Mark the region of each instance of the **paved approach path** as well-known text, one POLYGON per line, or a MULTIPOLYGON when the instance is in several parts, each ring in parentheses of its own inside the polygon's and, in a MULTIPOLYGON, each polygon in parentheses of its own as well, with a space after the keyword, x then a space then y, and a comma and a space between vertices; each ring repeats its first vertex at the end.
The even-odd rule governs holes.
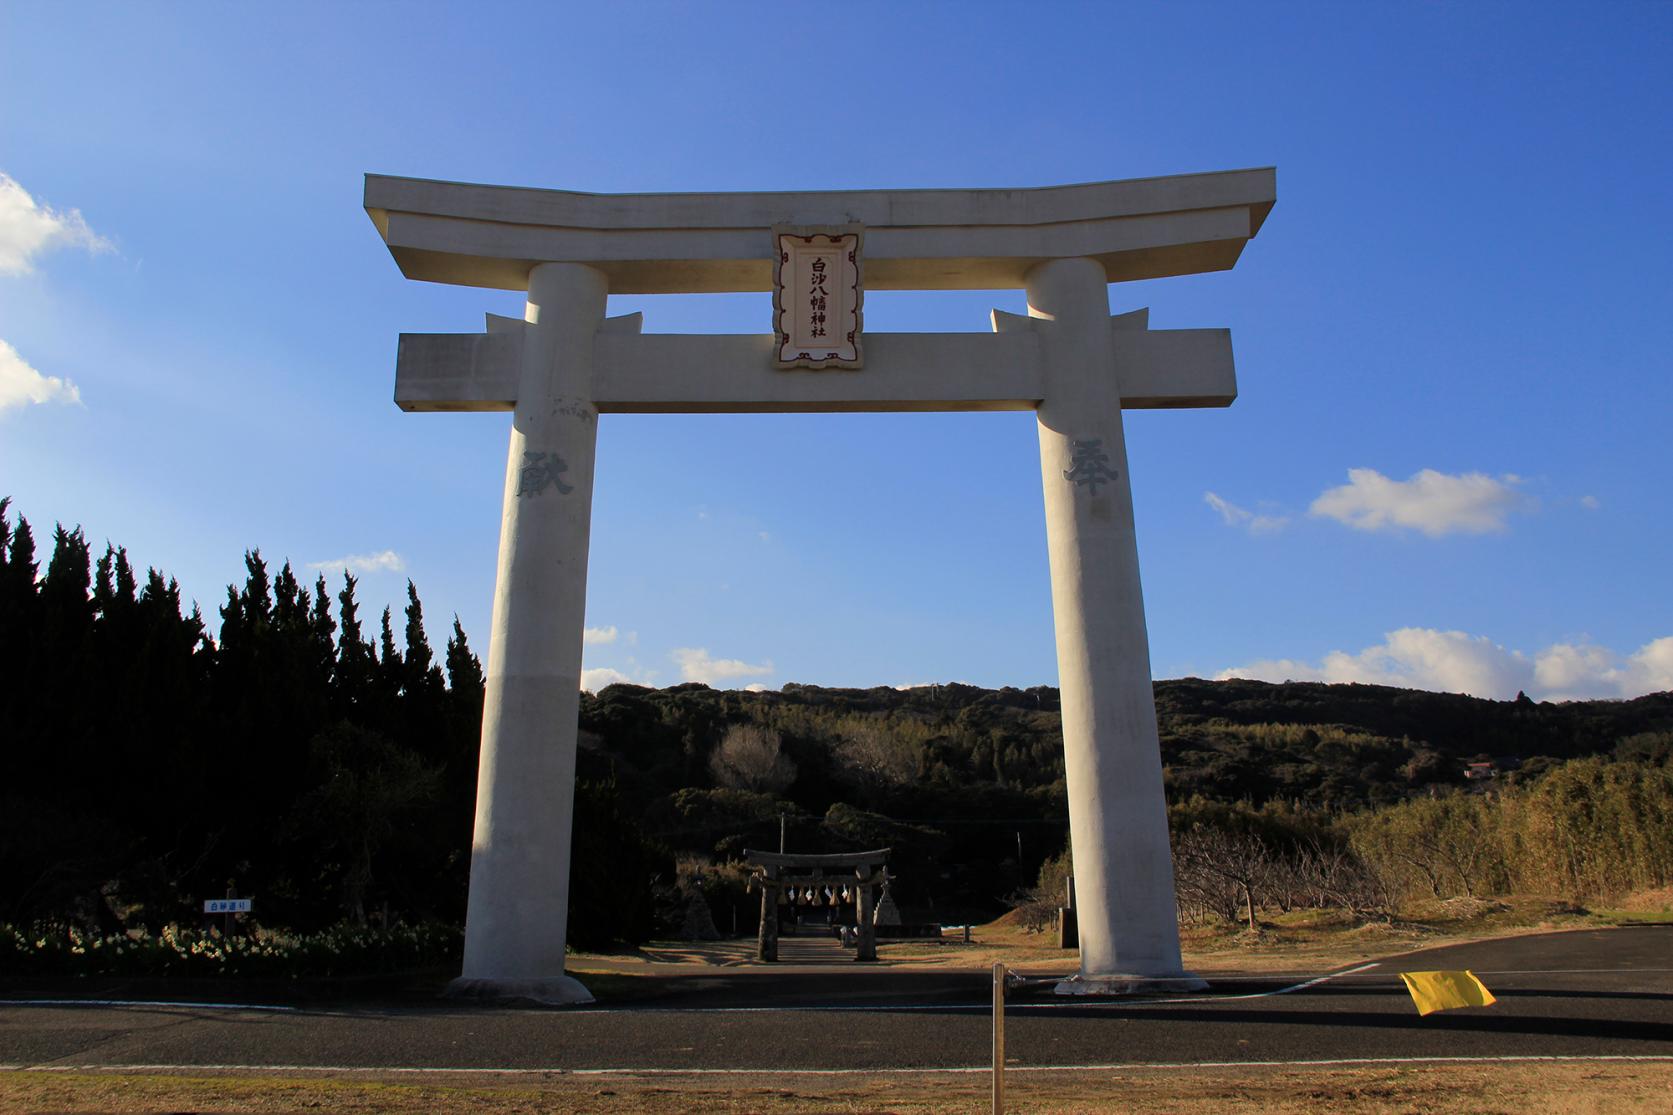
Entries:
MULTIPOLYGON (((319 1071, 873 1071, 978 1068, 990 1062, 987 973, 807 966, 766 973, 735 969, 671 980, 664 996, 631 1004, 556 1010, 489 1009, 444 1003, 273 1009, 0 1002, 0 1065, 41 1069, 237 1067, 319 1071)), ((1673 927, 1638 927, 1513 938, 1428 950, 1331 975, 1219 979, 1208 994, 1167 999, 1079 1002, 1019 991, 1007 1012, 1007 1053, 1017 1067, 1318 1061, 1322 1060, 1629 1056, 1673 1059, 1673 927), (1472 968, 1500 1000, 1494 1007, 1418 1017, 1398 978, 1399 970, 1472 968)))

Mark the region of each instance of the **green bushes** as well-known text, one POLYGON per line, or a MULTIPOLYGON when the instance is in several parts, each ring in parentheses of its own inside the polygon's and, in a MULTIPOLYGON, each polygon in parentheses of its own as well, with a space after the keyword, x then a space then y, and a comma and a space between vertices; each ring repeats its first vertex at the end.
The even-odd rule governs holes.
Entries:
POLYGON ((284 979, 372 975, 457 965, 462 955, 462 935, 457 928, 443 925, 400 926, 382 929, 343 925, 317 933, 295 934, 257 928, 247 936, 225 936, 215 929, 203 931, 168 924, 156 936, 142 930, 106 936, 85 933, 74 926, 39 926, 30 931, 0 924, 0 976, 94 975, 193 978, 239 977, 284 979))

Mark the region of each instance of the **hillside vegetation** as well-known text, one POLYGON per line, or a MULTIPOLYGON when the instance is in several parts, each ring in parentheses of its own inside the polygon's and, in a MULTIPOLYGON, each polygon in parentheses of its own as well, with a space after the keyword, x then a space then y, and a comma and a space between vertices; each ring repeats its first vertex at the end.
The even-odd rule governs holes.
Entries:
MULTIPOLYGON (((214 620, 184 608, 178 586, 154 568, 141 577, 120 547, 95 553, 80 529, 56 528, 43 569, 31 527, 0 507, 0 922, 113 932, 199 922, 204 898, 253 895, 259 921, 296 929, 462 920, 474 800, 483 670, 456 618, 442 653, 432 651, 416 586, 401 616, 360 617, 354 577, 309 585, 252 551, 214 620)), ((1179 680, 1155 685, 1184 913, 1250 921, 1263 904, 1328 904, 1379 911, 1409 893, 1478 895, 1532 888, 1581 896, 1671 884, 1673 693, 1611 702, 1504 702, 1366 686, 1179 680), (1466 763, 1491 761, 1493 778, 1465 779, 1466 763)), ((941 686, 854 690, 790 684, 775 692, 719 691, 694 683, 656 690, 618 684, 582 698, 570 932, 575 944, 635 941, 677 922, 679 887, 702 877, 722 928, 754 926, 735 862, 751 846, 816 852, 892 846, 897 900, 912 918, 949 922, 987 918, 1030 896, 1053 905, 1068 831, 1057 690, 941 686)))

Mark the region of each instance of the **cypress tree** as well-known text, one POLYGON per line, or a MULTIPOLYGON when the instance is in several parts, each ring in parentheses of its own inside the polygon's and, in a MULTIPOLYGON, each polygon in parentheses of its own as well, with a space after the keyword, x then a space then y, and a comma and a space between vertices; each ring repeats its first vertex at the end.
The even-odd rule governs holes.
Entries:
POLYGON ((91 704, 85 696, 93 690, 92 661, 93 609, 89 547, 79 527, 72 531, 60 525, 55 528, 53 552, 39 587, 40 639, 36 668, 40 675, 32 690, 36 707, 27 736, 39 746, 50 742, 53 761, 66 774, 91 757, 81 750, 99 741, 89 739, 91 704))
POLYGON ((114 550, 107 539, 106 550, 97 561, 94 568, 93 591, 95 613, 104 614, 108 612, 115 594, 113 579, 114 550))
POLYGON ((137 602, 137 581, 126 551, 125 547, 118 547, 116 553, 115 584, 115 594, 118 602, 137 602))
POLYGON ((274 607, 273 618, 275 626, 282 631, 289 633, 305 627, 309 603, 306 590, 302 589, 295 577, 290 562, 286 561, 273 584, 274 607))
POLYGON ((422 606, 413 583, 409 578, 407 582, 408 603, 405 610, 405 650, 404 659, 407 671, 407 689, 412 690, 424 684, 424 680, 432 670, 434 657, 423 626, 422 606))
POLYGON ((356 578, 344 570, 344 588, 337 598, 339 603, 339 637, 336 663, 333 707, 335 719, 354 719, 366 709, 370 697, 375 659, 373 646, 363 639, 358 614, 358 603, 355 598, 356 578))
MULTIPOLYGON (((471 650, 459 619, 454 615, 452 635, 446 644, 446 664, 449 681, 447 700, 447 739, 444 745, 448 775, 446 791, 450 822, 465 848, 469 847, 474 811, 484 693, 482 664, 471 650)), ((468 855, 463 855, 459 865, 460 873, 468 872, 468 855)))
POLYGON ((91 647, 91 684, 98 686, 98 699, 93 701, 92 730, 104 753, 106 761, 89 765, 87 779, 106 816, 128 818, 131 798, 140 791, 135 781, 153 745, 154 719, 146 715, 147 695, 142 686, 145 667, 134 579, 124 551, 119 551, 107 541, 106 550, 96 562, 93 591, 94 618, 91 647))
POLYGON ((362 722, 391 738, 400 746, 411 746, 411 741, 405 738, 401 698, 404 665, 393 636, 391 609, 387 606, 381 611, 378 644, 378 656, 373 669, 375 705, 370 714, 370 719, 362 722))
POLYGON ((379 661, 393 678, 398 679, 400 674, 401 656, 395 646, 392 629, 392 615, 390 607, 386 606, 381 613, 380 626, 380 650, 379 661))
POLYGON ((312 651, 311 658, 317 674, 324 682, 323 689, 328 695, 334 682, 336 651, 334 637, 338 626, 330 611, 331 599, 324 576, 320 574, 316 581, 311 609, 308 618, 308 627, 312 651))
MULTIPOLYGON (((6 595, 21 598, 26 592, 29 597, 34 597, 38 567, 36 563, 35 543, 32 530, 26 517, 19 515, 16 526, 8 529, 8 556, 3 570, 6 584, 6 595)), ((3 509, 0 509, 0 519, 4 519, 3 509)))
MULTIPOLYGON (((14 528, 7 515, 10 499, 0 500, 0 550, 5 551, 0 566, 0 738, 12 753, 7 764, 23 761, 21 731, 26 702, 32 692, 36 667, 38 603, 33 536, 26 518, 20 515, 14 528)), ((19 768, 11 767, 15 776, 22 774, 19 768)))
POLYGON ((89 547, 80 527, 68 532, 60 523, 54 531, 54 550, 40 588, 42 602, 56 611, 58 620, 77 631, 90 629, 92 619, 90 553, 89 547))
POLYGON ((448 757, 446 711, 447 694, 441 668, 436 664, 423 624, 422 606, 413 582, 407 581, 408 602, 405 611, 405 648, 403 656, 402 714, 407 742, 432 762, 446 763, 448 757))
POLYGON ((456 613, 453 622, 453 633, 446 646, 446 665, 450 689, 457 695, 473 700, 480 705, 484 679, 482 664, 471 650, 459 619, 456 613))
POLYGON ((14 589, 25 588, 33 595, 38 571, 33 533, 27 518, 19 515, 16 527, 11 530, 6 575, 14 589))

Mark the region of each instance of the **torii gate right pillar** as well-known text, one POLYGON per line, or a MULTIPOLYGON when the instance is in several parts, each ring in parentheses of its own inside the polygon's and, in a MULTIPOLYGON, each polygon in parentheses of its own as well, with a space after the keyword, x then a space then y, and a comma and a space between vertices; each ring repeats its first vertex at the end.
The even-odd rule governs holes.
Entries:
POLYGON ((1114 358, 1105 267, 1093 259, 1063 259, 1039 264, 1026 275, 1029 316, 1040 319, 1045 394, 1037 412, 1052 589, 1081 959, 1080 976, 1059 985, 1059 994, 1105 994, 1144 990, 1195 990, 1207 985, 1182 969, 1160 753, 1121 410, 1119 369, 1114 358))

